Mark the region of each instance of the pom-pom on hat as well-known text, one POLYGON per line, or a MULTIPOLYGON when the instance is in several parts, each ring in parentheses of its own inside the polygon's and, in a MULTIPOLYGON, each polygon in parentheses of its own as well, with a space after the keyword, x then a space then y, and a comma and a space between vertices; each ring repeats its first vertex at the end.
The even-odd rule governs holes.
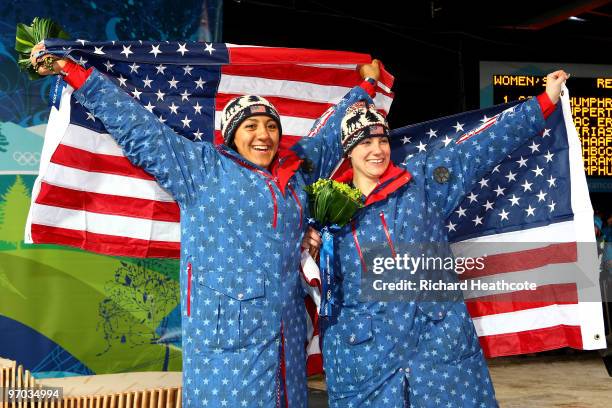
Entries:
POLYGON ((346 155, 359 143, 366 138, 377 136, 388 136, 389 132, 388 125, 384 116, 376 110, 374 106, 360 100, 349 107, 342 121, 341 127, 342 133, 342 142, 344 155, 346 155))
POLYGON ((231 145, 236 131, 242 122, 246 119, 253 116, 260 115, 268 116, 276 121, 279 128, 279 132, 282 136, 282 130, 280 117, 275 107, 268 101, 262 97, 254 95, 245 95, 234 98, 227 103, 222 112, 221 123, 221 132, 226 145, 231 145))

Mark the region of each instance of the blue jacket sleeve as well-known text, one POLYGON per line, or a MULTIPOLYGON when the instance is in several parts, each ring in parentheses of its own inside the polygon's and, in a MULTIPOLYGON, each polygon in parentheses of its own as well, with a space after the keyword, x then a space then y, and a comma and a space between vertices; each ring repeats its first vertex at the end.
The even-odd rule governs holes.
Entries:
MULTIPOLYGON (((543 132, 545 121, 539 105, 537 99, 533 98, 501 112, 495 122, 483 131, 474 135, 463 141, 459 139, 452 140, 447 146, 442 145, 432 152, 428 152, 427 167, 428 179, 435 179, 434 172, 438 167, 444 167, 450 170, 450 183, 445 183, 447 190, 441 193, 437 191, 437 196, 444 201, 441 205, 447 217, 454 210, 467 193, 471 191, 476 183, 506 157, 520 146, 543 132)), ((438 189, 445 189, 440 184, 438 189)))
POLYGON ((100 119, 108 132, 122 148, 125 155, 133 164, 142 168, 155 177, 161 186, 170 192, 178 202, 186 202, 195 196, 198 185, 204 181, 207 163, 213 163, 214 148, 208 143, 193 142, 178 135, 170 128, 159 121, 156 116, 139 104, 102 74, 94 70, 85 83, 72 95, 95 116, 100 119))
POLYGON ((305 174, 305 179, 308 184, 312 183, 321 178, 329 177, 331 173, 343 156, 341 140, 341 123, 348 107, 357 102, 363 100, 369 103, 373 103, 372 99, 364 89, 359 86, 356 86, 344 96, 342 100, 332 107, 327 110, 320 118, 316 120, 308 136, 303 138, 291 148, 303 159, 310 161, 313 166, 313 171, 305 174))

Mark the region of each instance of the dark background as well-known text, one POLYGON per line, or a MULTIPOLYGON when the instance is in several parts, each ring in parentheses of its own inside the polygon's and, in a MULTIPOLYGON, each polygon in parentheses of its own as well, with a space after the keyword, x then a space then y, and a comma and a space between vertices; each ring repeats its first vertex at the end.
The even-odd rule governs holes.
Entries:
POLYGON ((435 1, 285 0, 225 0, 222 41, 241 44, 345 50, 367 53, 383 61, 387 69, 395 75, 395 101, 388 119, 393 128, 479 107, 479 61, 485 60, 544 62, 572 63, 612 64, 612 1, 552 1, 548 0, 474 1, 439 0, 435 1), (572 15, 581 20, 569 20, 572 15))

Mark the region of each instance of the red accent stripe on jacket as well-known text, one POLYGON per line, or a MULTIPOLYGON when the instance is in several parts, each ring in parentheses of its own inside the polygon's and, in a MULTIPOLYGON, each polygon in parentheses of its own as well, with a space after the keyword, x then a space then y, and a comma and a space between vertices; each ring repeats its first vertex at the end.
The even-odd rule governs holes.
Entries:
POLYGON ((189 262, 187 265, 187 275, 188 273, 187 282, 187 316, 189 317, 191 313, 191 300, 192 270, 192 264, 189 262))
POLYGON ((276 195, 272 186, 268 180, 266 180, 266 184, 270 190, 273 201, 274 207, 274 211, 273 220, 272 224, 273 228, 277 228, 278 205, 276 195))
POLYGON ((351 220, 351 227, 352 233, 356 247, 360 260, 362 268, 363 273, 367 273, 367 267, 364 260, 362 250, 361 250, 357 234, 355 220, 351 220))
POLYGON ((293 188, 289 183, 288 186, 288 187, 298 206, 300 211, 300 216, 299 214, 300 219, 299 228, 300 230, 302 228, 303 218, 303 209, 300 201, 298 196, 293 188))
POLYGON ((379 214, 381 219, 382 224, 386 237, 388 243, 392 253, 392 255, 395 259, 396 253, 394 247, 387 224, 383 211, 382 210, 379 214))

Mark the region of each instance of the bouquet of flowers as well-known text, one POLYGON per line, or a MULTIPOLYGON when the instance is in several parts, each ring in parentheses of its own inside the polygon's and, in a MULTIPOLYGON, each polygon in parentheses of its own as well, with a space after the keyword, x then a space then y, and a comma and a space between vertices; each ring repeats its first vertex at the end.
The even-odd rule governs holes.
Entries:
POLYGON ((320 179, 305 188, 309 198, 309 206, 312 218, 309 223, 321 232, 322 238, 319 266, 321 277, 321 302, 319 315, 323 317, 332 317, 334 273, 334 233, 349 222, 357 210, 363 207, 360 190, 330 179, 320 179))
POLYGON ((336 181, 328 179, 319 179, 314 183, 306 187, 305 189, 309 197, 309 204, 312 216, 318 225, 322 227, 332 225, 337 225, 341 227, 350 221, 356 211, 363 206, 361 199, 361 192, 357 189, 336 181))
POLYGON ((30 61, 30 54, 34 46, 40 42, 48 38, 70 39, 69 35, 56 23, 49 19, 35 17, 31 25, 28 26, 22 23, 16 25, 16 36, 15 49, 18 54, 18 64, 21 69, 28 72, 29 76, 32 80, 42 78, 34 69, 30 61))

